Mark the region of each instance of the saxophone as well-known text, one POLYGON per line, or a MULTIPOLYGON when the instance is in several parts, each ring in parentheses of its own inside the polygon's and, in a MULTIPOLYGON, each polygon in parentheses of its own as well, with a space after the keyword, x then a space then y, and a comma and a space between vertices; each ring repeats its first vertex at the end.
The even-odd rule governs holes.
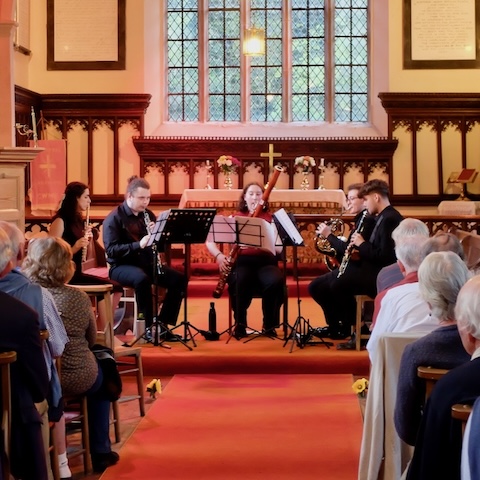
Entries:
MULTIPOLYGON (((347 247, 341 262, 337 276, 338 279, 343 275, 348 265, 352 255, 354 248, 354 244, 350 243, 347 247)), ((362 233, 364 225, 364 221, 368 211, 365 209, 362 214, 357 227, 354 233, 362 233)))
MULTIPOLYGON (((216 287, 212 294, 214 298, 220 298, 227 282, 228 277, 237 259, 240 249, 240 245, 235 244, 226 260, 226 267, 221 273, 216 287)), ((277 181, 279 176, 283 171, 283 167, 276 165, 272 176, 267 185, 260 201, 253 212, 248 216, 253 217, 257 217, 261 212, 265 204, 268 200, 269 196, 277 181)))

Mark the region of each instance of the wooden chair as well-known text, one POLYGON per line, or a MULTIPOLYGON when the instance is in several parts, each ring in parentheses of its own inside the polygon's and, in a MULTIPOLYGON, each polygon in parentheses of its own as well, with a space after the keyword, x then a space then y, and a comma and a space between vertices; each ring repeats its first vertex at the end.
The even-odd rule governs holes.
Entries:
POLYGON ((361 350, 361 340, 366 340, 370 338, 370 334, 362 334, 361 331, 362 323, 364 319, 365 304, 369 302, 374 302, 373 298, 367 295, 355 295, 356 303, 356 318, 355 329, 356 337, 355 335, 356 345, 356 350, 359 351, 361 350))
POLYGON ((112 285, 108 284, 104 285, 75 285, 75 287, 83 291, 92 298, 92 303, 96 304, 97 297, 102 296, 104 301, 106 323, 102 330, 97 331, 97 342, 111 349, 119 367, 119 374, 124 375, 135 374, 137 381, 137 395, 123 396, 118 401, 112 403, 115 438, 116 442, 120 442, 121 438, 120 430, 120 421, 118 405, 120 403, 135 400, 139 400, 139 408, 141 417, 145 415, 143 378, 143 370, 140 346, 130 347, 125 347, 117 344, 115 340, 113 326, 113 318, 111 304, 111 297, 112 285), (134 360, 125 360, 130 358, 134 360))
MULTIPOLYGON (((84 475, 90 474, 92 467, 90 450, 89 431, 88 416, 87 399, 86 395, 64 395, 63 396, 65 421, 67 440, 67 455, 68 459, 74 458, 81 455, 83 456, 84 475), (79 425, 81 433, 80 440, 80 445, 77 447, 72 447, 68 441, 70 427, 74 425, 79 425)), ((56 360, 57 371, 61 380, 61 358, 56 360)))
MULTIPOLYGON (((60 480, 60 475, 58 459, 58 454, 54 439, 55 422, 49 421, 48 424, 48 443, 45 444, 46 451, 46 455, 48 455, 50 460, 49 465, 51 469, 53 476, 53 480, 60 480)), ((47 341, 49 337, 49 331, 43 328, 40 332, 40 337, 43 342, 47 341)), ((48 468, 48 461, 47 466, 48 468)))
POLYGON ((472 405, 460 404, 456 404, 452 406, 451 411, 452 418, 458 420, 462 422, 462 435, 464 434, 467 422, 470 415, 472 411, 473 407, 472 405))
POLYGON ((4 479, 10 479, 10 466, 9 462, 10 458, 11 436, 11 391, 10 368, 10 364, 16 361, 17 355, 14 351, 0 353, 0 361, 1 391, 2 411, 1 430, 4 452, 1 466, 4 479))
POLYGON ((427 366, 419 366, 417 369, 417 376, 425 380, 425 404, 428 399, 437 381, 450 370, 444 369, 435 368, 427 366))

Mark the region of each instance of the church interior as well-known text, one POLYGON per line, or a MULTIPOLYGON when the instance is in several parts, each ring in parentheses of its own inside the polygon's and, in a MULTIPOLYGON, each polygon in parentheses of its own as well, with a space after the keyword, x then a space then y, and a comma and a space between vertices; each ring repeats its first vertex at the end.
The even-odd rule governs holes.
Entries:
MULTIPOLYGON (((119 363, 125 396, 140 401, 140 416, 137 402, 119 402, 111 433, 120 461, 102 473, 89 471, 81 456, 69 460, 73 478, 223 478, 269 478, 401 479, 414 450, 397 436, 392 418, 397 379, 385 379, 357 394, 350 387, 356 380, 372 379, 370 362, 363 338, 351 352, 336 349, 338 342, 309 337, 307 344, 296 341, 309 329, 326 327, 326 316, 309 294, 310 281, 330 271, 317 247, 317 225, 341 217, 346 235, 354 233, 357 219, 347 208, 348 186, 378 180, 388 183, 390 204, 405 218, 416 218, 426 225, 430 235, 453 231, 463 243, 468 267, 473 270, 479 265, 480 145, 480 78, 479 5, 473 0, 446 5, 416 0, 116 0, 69 2, 58 0, 0 0, 0 220, 15 223, 27 241, 47 237, 67 183, 81 182, 89 187, 88 224, 99 231, 90 271, 109 279, 102 236, 105 217, 126 198, 127 180, 134 175, 146 179, 151 190, 149 209, 156 215, 188 209, 210 209, 226 217, 235 213, 244 188, 253 182, 266 187, 270 210, 291 213, 303 245, 288 244, 281 261, 286 295, 277 338, 255 338, 250 342, 232 337, 232 303, 227 294, 215 300, 217 341, 210 337, 209 308, 219 273, 216 259, 205 245, 206 236, 199 241, 171 242, 163 258, 172 268, 183 271, 189 280, 177 327, 182 343, 140 342, 134 346, 143 365, 142 379, 128 361, 119 363), (248 36, 259 33, 263 52, 246 52, 248 36), (232 158, 233 168, 223 168, 221 158, 232 158), (276 169, 280 171, 273 187, 267 188, 276 169), (242 424, 250 416, 253 426, 242 424)), ((133 341, 139 331, 133 291, 125 289, 115 323, 116 346, 133 341)), ((385 356, 384 372, 398 371, 403 348, 415 338, 406 336, 385 356)), ((255 297, 249 311, 249 328, 262 333, 262 307, 255 297)), ((83 435, 76 429, 66 442, 79 447, 83 435)), ((368 308, 357 303, 358 328, 368 308)))

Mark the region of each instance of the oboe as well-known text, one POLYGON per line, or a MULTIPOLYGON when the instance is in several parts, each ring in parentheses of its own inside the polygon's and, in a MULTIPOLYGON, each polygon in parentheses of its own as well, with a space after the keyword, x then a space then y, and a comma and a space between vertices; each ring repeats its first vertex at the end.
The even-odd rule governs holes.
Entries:
MULTIPOLYGON (((84 226, 85 226, 84 231, 84 238, 88 240, 89 216, 89 211, 90 207, 88 206, 87 205, 86 214, 86 218, 84 226)), ((88 248, 88 244, 82 248, 82 262, 85 262, 87 258, 88 248)))
MULTIPOLYGON (((341 277, 344 273, 348 265, 352 255, 354 247, 354 243, 350 243, 347 247, 344 254, 343 258, 338 271, 337 278, 341 277)), ((359 221, 358 225, 354 233, 362 233, 364 220, 368 212, 365 208, 362 214, 362 216, 359 221)))
MULTIPOLYGON (((164 273, 163 267, 160 255, 159 255, 157 250, 157 246, 155 242, 153 242, 152 245, 152 249, 154 260, 155 262, 156 260, 158 274, 160 275, 164 273)), ((147 233, 151 234, 152 233, 149 226, 151 221, 151 219, 146 209, 143 213, 144 215, 144 221, 146 226, 147 232, 147 233)))

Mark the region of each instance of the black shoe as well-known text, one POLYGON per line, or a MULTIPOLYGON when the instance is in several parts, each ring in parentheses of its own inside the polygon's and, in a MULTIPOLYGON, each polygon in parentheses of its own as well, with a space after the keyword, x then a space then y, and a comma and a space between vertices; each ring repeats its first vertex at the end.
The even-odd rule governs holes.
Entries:
POLYGON ((320 327, 312 329, 311 332, 312 335, 317 337, 320 338, 330 337, 331 331, 330 327, 328 326, 324 326, 326 327, 320 327))
MULTIPOLYGON (((356 348, 356 335, 357 334, 353 333, 349 341, 344 343, 337 344, 337 349, 340 350, 355 350, 356 348)), ((361 340, 361 345, 360 343, 361 348, 362 348, 366 347, 367 341, 368 340, 361 340)))
POLYGON ((112 451, 108 453, 103 453, 91 454, 92 462, 92 466, 95 473, 101 473, 105 471, 109 467, 118 463, 120 457, 117 452, 112 451))
POLYGON ((343 340, 349 337, 351 334, 344 329, 341 328, 337 330, 331 330, 329 337, 334 340, 343 340))
POLYGON ((180 341, 180 336, 175 334, 168 330, 164 327, 160 326, 159 336, 159 340, 161 341, 176 342, 180 341))
POLYGON ((235 328, 233 333, 232 336, 237 339, 241 339, 247 336, 246 328, 244 326, 238 325, 235 328))
POLYGON ((275 328, 271 328, 269 329, 262 329, 262 334, 263 334, 269 337, 276 337, 278 336, 276 331, 275 328))

